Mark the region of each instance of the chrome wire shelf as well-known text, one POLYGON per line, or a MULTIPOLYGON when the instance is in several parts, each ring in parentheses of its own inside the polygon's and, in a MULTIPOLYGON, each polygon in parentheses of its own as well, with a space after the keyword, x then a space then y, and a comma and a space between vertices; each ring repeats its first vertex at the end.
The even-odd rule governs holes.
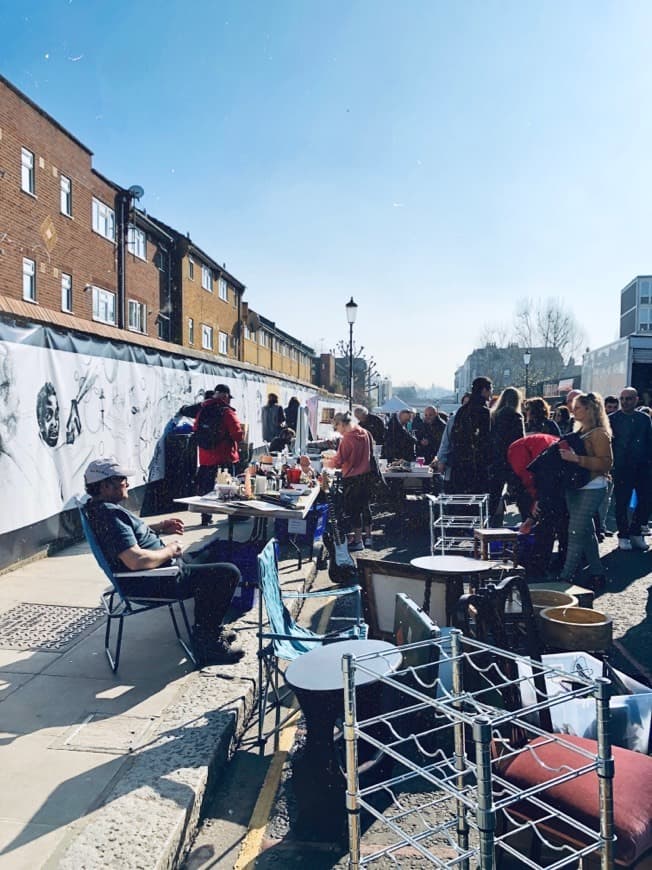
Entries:
POLYGON ((437 496, 429 495, 431 555, 473 551, 473 530, 488 527, 488 494, 441 494, 437 496))
POLYGON ((567 693, 546 697, 545 676, 568 680, 568 675, 552 667, 462 636, 456 629, 440 639, 398 647, 414 662, 422 652, 424 664, 386 672, 377 660, 389 654, 343 657, 345 712, 344 729, 349 830, 349 867, 354 870, 379 862, 398 866, 417 856, 436 867, 493 870, 501 858, 517 859, 519 866, 551 870, 576 864, 582 857, 599 852, 603 870, 613 866, 613 823, 611 750, 608 737, 609 681, 577 675, 567 693), (598 736, 595 752, 540 727, 539 714, 570 698, 595 698, 598 736), (596 771, 601 831, 594 830, 549 799, 548 790, 596 771), (381 682, 390 710, 366 719, 357 718, 355 680, 357 670, 381 682), (548 779, 520 787, 509 779, 507 769, 520 757, 541 767, 548 779), (369 771, 361 773, 357 762, 361 751, 363 756, 374 753, 385 758, 384 772, 392 772, 380 781, 365 781, 369 771), (371 818, 371 841, 383 845, 361 848, 361 812, 371 818), (572 754, 573 762, 553 767, 546 760, 553 749, 572 754), (574 843, 554 835, 562 828, 573 832, 574 843), (522 696, 535 702, 523 706, 522 696), (498 705, 507 699, 510 709, 498 705))

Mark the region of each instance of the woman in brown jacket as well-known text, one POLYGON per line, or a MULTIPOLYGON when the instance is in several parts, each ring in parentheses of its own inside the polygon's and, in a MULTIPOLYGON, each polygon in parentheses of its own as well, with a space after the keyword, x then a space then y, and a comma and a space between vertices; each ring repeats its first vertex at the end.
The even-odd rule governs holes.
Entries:
POLYGON ((576 463, 592 473, 587 484, 579 489, 567 489, 566 495, 569 517, 569 530, 567 557, 559 579, 570 581, 581 562, 583 554, 588 562, 591 585, 597 593, 604 589, 606 579, 599 555, 598 546, 593 523, 593 516, 599 508, 604 497, 608 474, 613 464, 613 455, 611 445, 611 428, 600 394, 589 393, 577 396, 574 403, 575 431, 579 433, 586 449, 586 455, 580 455, 573 450, 560 448, 560 454, 563 461, 576 463))

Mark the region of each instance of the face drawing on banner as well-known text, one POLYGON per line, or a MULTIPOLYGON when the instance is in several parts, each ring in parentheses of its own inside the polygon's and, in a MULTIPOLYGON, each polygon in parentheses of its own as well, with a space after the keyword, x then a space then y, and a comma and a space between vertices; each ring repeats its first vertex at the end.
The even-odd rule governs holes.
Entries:
POLYGON ((11 454, 11 443, 15 438, 18 422, 18 413, 19 403, 18 396, 15 386, 15 380, 12 360, 7 345, 0 344, 0 454, 11 454))
POLYGON ((46 382, 39 391, 37 395, 36 412, 40 435, 44 442, 51 447, 55 447, 58 443, 60 427, 60 417, 58 397, 55 389, 51 382, 46 382))

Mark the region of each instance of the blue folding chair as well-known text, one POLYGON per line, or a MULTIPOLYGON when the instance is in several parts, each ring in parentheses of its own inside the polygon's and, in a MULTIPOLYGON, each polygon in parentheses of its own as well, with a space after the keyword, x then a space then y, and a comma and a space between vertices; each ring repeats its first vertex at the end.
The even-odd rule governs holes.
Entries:
POLYGON ((177 639, 193 664, 197 664, 196 657, 191 645, 191 630, 184 602, 190 595, 183 597, 137 596, 131 597, 120 584, 122 578, 141 578, 174 577, 179 574, 179 568, 175 566, 166 567, 137 572, 114 573, 111 569, 90 524, 84 505, 79 505, 79 512, 83 531, 92 552, 99 566, 108 578, 112 588, 103 592, 100 599, 107 617, 104 648, 113 673, 118 670, 125 617, 157 609, 164 606, 168 607, 177 639), (180 632, 176 616, 173 607, 178 603, 188 638, 186 643, 180 632), (111 654, 110 643, 111 626, 114 620, 118 620, 118 628, 115 654, 111 654))
POLYGON ((292 710, 281 720, 281 704, 287 698, 279 690, 279 660, 290 661, 321 644, 338 640, 367 638, 368 627, 363 620, 360 587, 356 585, 347 587, 333 586, 318 591, 303 593, 281 591, 277 559, 278 545, 273 537, 258 556, 259 609, 258 632, 258 743, 261 754, 269 737, 274 733, 276 751, 278 747, 280 729, 293 714, 292 710), (321 635, 300 626, 295 622, 283 601, 293 599, 311 599, 344 596, 354 595, 354 613, 350 616, 335 618, 350 623, 347 627, 321 635), (275 726, 268 733, 264 734, 264 720, 267 712, 275 707, 275 726), (268 629, 265 630, 263 603, 267 615, 268 629))

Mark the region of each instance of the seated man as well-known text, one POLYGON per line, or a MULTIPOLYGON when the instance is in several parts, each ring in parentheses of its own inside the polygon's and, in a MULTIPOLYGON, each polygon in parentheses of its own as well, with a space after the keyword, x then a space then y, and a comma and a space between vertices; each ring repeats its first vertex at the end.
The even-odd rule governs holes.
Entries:
POLYGON ((285 427, 281 431, 280 435, 276 436, 271 442, 269 446, 269 453, 280 453, 286 448, 291 452, 292 443, 295 437, 295 431, 289 427, 285 427))
POLYGON ((182 519, 170 518, 151 526, 119 504, 128 496, 128 477, 135 473, 123 467, 114 456, 94 460, 87 468, 85 474, 86 491, 91 497, 85 508, 90 525, 113 572, 142 571, 171 565, 173 559, 181 558, 179 575, 175 577, 155 577, 121 578, 121 585, 126 595, 134 597, 195 597, 195 622, 192 632, 192 643, 199 665, 236 663, 244 654, 243 650, 233 643, 235 632, 226 630, 222 622, 240 578, 240 572, 234 564, 216 562, 211 556, 211 542, 195 554, 184 556, 181 542, 176 538, 165 544, 158 533, 183 534, 184 526, 182 519))

